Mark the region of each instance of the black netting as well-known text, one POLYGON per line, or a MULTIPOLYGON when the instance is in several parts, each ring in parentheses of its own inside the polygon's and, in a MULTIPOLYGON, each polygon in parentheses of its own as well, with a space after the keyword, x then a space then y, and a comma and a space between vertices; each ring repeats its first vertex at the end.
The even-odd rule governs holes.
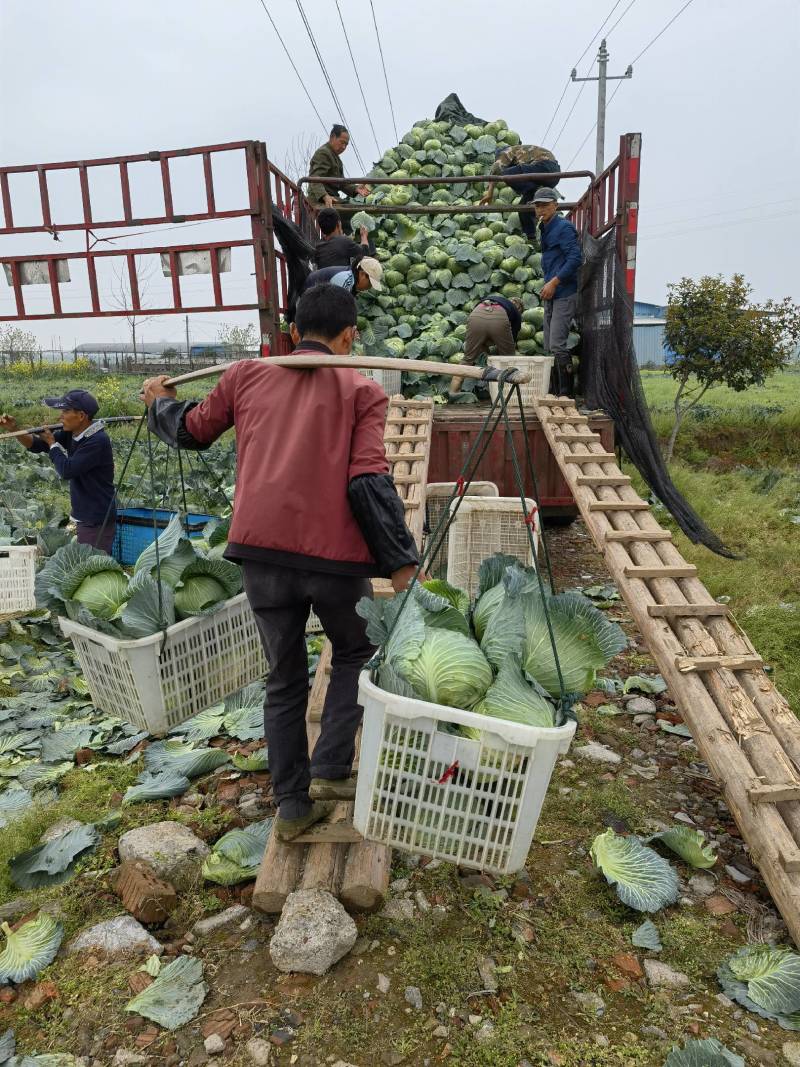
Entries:
POLYGON ((455 124, 462 125, 466 124, 485 125, 488 120, 479 118, 468 112, 464 107, 456 93, 451 93, 438 105, 434 117, 435 121, 448 121, 455 124))
POLYGON ((672 515, 681 529, 693 543, 701 543, 719 555, 736 558, 706 525, 673 484, 663 460, 645 398, 635 354, 632 335, 633 303, 625 289, 623 268, 616 251, 616 228, 599 238, 583 234, 583 260, 579 300, 582 341, 581 375, 582 391, 588 406, 601 409, 614 419, 616 439, 655 495, 672 515))

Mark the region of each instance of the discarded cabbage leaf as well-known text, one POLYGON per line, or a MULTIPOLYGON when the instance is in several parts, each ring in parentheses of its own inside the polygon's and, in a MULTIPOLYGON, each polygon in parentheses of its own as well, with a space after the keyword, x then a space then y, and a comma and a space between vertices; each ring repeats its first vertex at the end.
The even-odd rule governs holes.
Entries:
POLYGON ((668 862, 634 836, 624 837, 617 834, 610 828, 603 833, 596 836, 592 844, 590 854, 595 865, 601 870, 609 884, 614 885, 620 900, 628 906, 640 911, 654 912, 677 901, 679 896, 679 886, 677 874, 668 862))
POLYGON ((211 852, 204 861, 202 871, 204 878, 222 885, 232 885, 255 878, 261 863, 272 828, 273 821, 271 818, 242 829, 235 829, 222 836, 214 845, 211 852))
POLYGON ((249 755, 235 754, 232 757, 232 761, 235 767, 239 770, 247 772, 263 772, 268 771, 269 767, 268 758, 268 752, 266 747, 256 751, 249 755))
POLYGON ((682 1049, 673 1047, 665 1062, 663 1067, 746 1067, 746 1061, 713 1038, 706 1039, 688 1039, 682 1049))
POLYGON ((747 953, 734 955, 726 962, 737 980, 747 983, 748 995, 758 1006, 775 1015, 789 1015, 800 1011, 800 954, 789 948, 760 945, 751 947, 747 953))
POLYGON ((135 785, 129 787, 123 797, 123 805, 142 802, 150 802, 163 799, 170 799, 186 792, 190 786, 190 782, 187 776, 171 771, 158 774, 150 774, 146 772, 140 774, 135 785))
POLYGON ((675 826, 652 835, 647 839, 648 843, 655 841, 661 842, 693 867, 709 869, 715 865, 717 858, 712 845, 706 842, 705 835, 699 830, 695 830, 685 826, 675 826))
POLYGON ((59 884, 69 879, 74 873, 75 865, 80 858, 95 847, 99 840, 99 834, 93 825, 87 824, 75 828, 48 843, 35 846, 11 858, 8 865, 10 878, 19 888, 32 889, 42 886, 59 884))
POLYGON ((183 746, 184 750, 180 751, 170 748, 175 742, 157 742, 147 747, 144 756, 144 764, 147 771, 153 774, 171 773, 184 776, 190 779, 207 774, 230 761, 230 755, 222 748, 199 748, 195 749, 191 746, 183 746))
POLYGON ((19 983, 34 978, 54 960, 63 939, 63 927, 49 914, 41 912, 36 918, 25 923, 14 932, 5 921, 0 926, 6 938, 6 943, 0 955, 0 983, 12 982, 19 983))
POLYGON ((750 1011, 776 1022, 784 1029, 792 1031, 800 1031, 800 1011, 796 1011, 786 1014, 777 1014, 756 1003, 749 995, 748 983, 737 978, 731 969, 731 963, 735 965, 737 960, 746 960, 751 954, 759 952, 764 946, 745 946, 721 964, 717 971, 717 976, 724 992, 730 999, 734 1000, 750 1011))
POLYGON ((196 1016, 208 992, 208 987, 203 979, 203 966, 199 959, 186 956, 180 956, 162 970, 154 982, 127 1004, 125 1010, 142 1015, 168 1030, 173 1031, 184 1025, 196 1016))
POLYGON ((646 919, 633 933, 631 937, 632 944, 636 947, 647 949, 654 952, 661 952, 662 946, 658 930, 652 920, 646 919))
POLYGON ((623 692, 627 694, 632 690, 637 690, 643 693, 657 695, 666 691, 667 687, 666 683, 661 675, 650 676, 636 675, 631 675, 626 680, 623 686, 623 692))

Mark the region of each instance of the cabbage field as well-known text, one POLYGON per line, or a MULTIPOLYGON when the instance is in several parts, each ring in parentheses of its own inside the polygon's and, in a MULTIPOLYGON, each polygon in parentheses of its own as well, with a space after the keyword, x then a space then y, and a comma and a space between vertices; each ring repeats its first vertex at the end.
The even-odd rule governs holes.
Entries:
MULTIPOLYGON (((361 354, 458 363, 462 357, 468 314, 490 292, 522 300, 524 311, 517 351, 530 356, 543 353, 543 312, 538 295, 544 285, 540 250, 523 235, 517 213, 487 212, 470 214, 457 209, 477 203, 486 188, 483 184, 456 183, 448 186, 375 185, 365 202, 372 205, 451 204, 454 214, 424 215, 391 214, 384 217, 360 211, 351 218, 354 231, 364 224, 370 231, 384 269, 384 291, 360 300, 361 354)), ((518 144, 521 138, 501 120, 480 125, 421 120, 370 171, 372 178, 443 177, 473 176, 490 172, 497 150, 518 144)), ((403 376, 407 394, 428 396, 444 394, 449 380, 411 372, 403 376)), ((495 202, 511 204, 517 196, 511 187, 500 184, 495 191, 495 202)))

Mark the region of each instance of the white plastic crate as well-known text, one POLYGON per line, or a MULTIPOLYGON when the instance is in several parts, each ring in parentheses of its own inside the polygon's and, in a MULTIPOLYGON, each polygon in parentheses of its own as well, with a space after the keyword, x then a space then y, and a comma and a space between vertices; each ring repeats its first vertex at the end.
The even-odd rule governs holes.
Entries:
MULTIPOLYGON (((550 391, 549 387, 550 377, 554 362, 554 357, 548 356, 534 356, 510 355, 508 356, 491 356, 487 358, 488 365, 503 370, 510 367, 531 373, 531 380, 519 386, 524 408, 533 406, 534 398, 547 395, 550 391)), ((490 395, 493 401, 497 395, 499 383, 489 383, 490 395)))
POLYGON ((379 369, 367 368, 358 368, 361 374, 374 380, 382 387, 387 396, 391 397, 402 393, 402 372, 398 370, 379 369))
POLYGON ((320 620, 316 614, 312 610, 309 615, 306 625, 306 633, 322 633, 324 629, 320 620))
MULTIPOLYGON (((454 519, 449 528, 447 578, 448 582, 474 596, 478 588, 478 569, 483 560, 496 553, 504 553, 517 557, 523 565, 530 566, 536 563, 532 552, 526 523, 519 497, 465 498, 461 502, 454 519)), ((540 541, 540 529, 539 514, 534 501, 526 498, 527 512, 533 515, 533 535, 537 553, 540 541)))
MULTIPOLYGON (((429 530, 428 538, 432 536, 440 522, 456 483, 447 483, 428 483, 426 487, 426 507, 429 530)), ((427 569, 431 576, 437 578, 445 578, 447 573, 448 541, 446 537, 439 549, 438 553, 427 569)), ((464 498, 474 497, 499 497, 499 490, 495 483, 488 481, 472 481, 464 498)))
POLYGON ((517 872, 525 863, 557 756, 568 752, 575 730, 575 721, 556 728, 534 727, 493 719, 488 728, 486 716, 387 693, 362 672, 358 697, 364 708, 353 826, 367 839, 410 852, 497 874, 517 872), (480 741, 466 738, 439 729, 445 723, 476 727, 482 731, 480 741))
POLYGON ((198 712, 219 702, 232 693, 264 677, 267 667, 255 619, 245 594, 241 593, 227 601, 212 614, 183 620, 154 635, 137 639, 118 639, 64 618, 58 619, 63 633, 71 639, 95 706, 134 724, 152 734, 161 735, 198 712))
POLYGON ((0 547, 0 614, 21 612, 33 610, 36 606, 34 590, 36 546, 26 546, 10 545, 0 547))

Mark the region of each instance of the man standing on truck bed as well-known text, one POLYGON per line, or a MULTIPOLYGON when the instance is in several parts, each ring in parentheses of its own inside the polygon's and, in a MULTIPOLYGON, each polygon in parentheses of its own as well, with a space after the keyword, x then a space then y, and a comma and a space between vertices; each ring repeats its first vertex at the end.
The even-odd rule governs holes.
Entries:
POLYGON ((572 222, 558 214, 557 194, 552 188, 540 187, 533 197, 536 217, 539 221, 542 261, 545 283, 539 295, 544 305, 544 353, 554 356, 559 395, 573 396, 572 369, 572 358, 567 348, 570 326, 577 310, 578 271, 583 260, 576 228, 572 222))
MULTIPOLYGON (((541 173, 556 173, 560 171, 560 166, 553 153, 546 149, 535 145, 517 145, 498 152, 490 173, 503 176, 510 175, 541 173)), ((539 178, 531 182, 516 182, 508 183, 520 196, 520 204, 530 204, 537 189, 544 186, 555 187, 559 179, 547 179, 539 178)), ((536 235, 536 220, 532 212, 520 212, 519 217, 522 230, 529 239, 533 240, 536 235)), ((495 182, 493 180, 479 203, 488 205, 493 202, 495 182)))
POLYGON ((360 244, 344 235, 340 215, 333 207, 325 207, 318 213, 317 222, 323 238, 316 242, 314 256, 317 270, 333 266, 349 267, 354 257, 369 256, 374 258, 375 250, 366 227, 360 227, 360 244))
POLYGON ((309 184, 307 198, 314 208, 331 207, 342 202, 340 193, 347 197, 352 197, 356 195, 366 196, 370 191, 368 186, 362 185, 357 186, 351 183, 344 185, 325 184, 324 178, 344 178, 344 170, 340 157, 348 147, 350 138, 348 130, 343 125, 334 124, 327 142, 315 151, 309 165, 309 175, 320 180, 309 184))
MULTIPOLYGON (((506 298, 496 294, 491 294, 475 307, 468 317, 462 363, 466 365, 474 365, 482 354, 486 352, 490 346, 494 346, 498 355, 512 355, 516 350, 516 342, 522 322, 521 314, 522 304, 520 300, 506 298)), ((448 398, 454 399, 455 394, 459 393, 464 379, 457 375, 451 379, 448 398)))
MULTIPOLYGON (((374 651, 355 607, 360 598, 371 595, 370 576, 390 576, 396 593, 404 589, 417 570, 418 553, 385 460, 384 429, 388 400, 379 385, 350 368, 295 369, 275 366, 270 360, 247 360, 228 368, 204 402, 178 401, 163 376, 144 382, 150 429, 174 448, 205 449, 228 428, 236 427, 237 473, 232 522, 225 557, 242 565, 245 591, 255 616, 269 666, 266 683, 265 726, 273 791, 279 810, 273 829, 281 840, 291 840, 332 810, 325 800, 352 799, 356 787, 351 775, 356 733, 364 711, 357 701, 359 673, 374 651), (309 762, 306 722, 308 679, 305 627, 312 608, 333 645, 332 670, 322 716, 321 733, 309 762)), ((350 355, 356 324, 355 298, 342 288, 319 284, 298 301, 295 322, 302 339, 292 355, 350 355)))
MULTIPOLYGON (((101 420, 93 421, 99 409, 98 400, 84 389, 73 389, 60 397, 44 399, 44 405, 59 410, 62 428, 52 432, 47 428, 34 435, 29 434, 16 438, 22 446, 34 453, 48 453, 59 477, 70 482, 70 517, 76 524, 77 543, 92 545, 110 554, 116 531, 116 503, 114 481, 114 462, 111 441, 101 420)), ((2 415, 0 419, 0 430, 10 432, 18 428, 14 417, 2 415)))

